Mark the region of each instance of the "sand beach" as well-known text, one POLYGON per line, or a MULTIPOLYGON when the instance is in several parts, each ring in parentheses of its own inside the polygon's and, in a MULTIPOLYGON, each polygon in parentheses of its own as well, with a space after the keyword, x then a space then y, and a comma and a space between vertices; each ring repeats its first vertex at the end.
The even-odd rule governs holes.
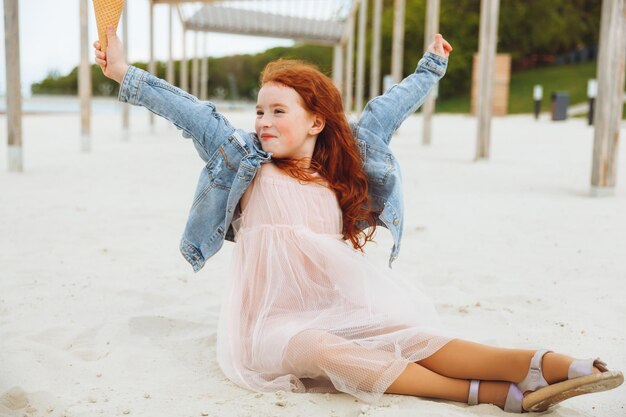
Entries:
MULTIPOLYGON (((146 110, 132 111, 129 135, 122 134, 120 106, 110 103, 102 106, 112 111, 93 112, 91 153, 80 152, 80 118, 76 112, 26 115, 23 120, 24 174, 6 171, 6 115, 0 115, 0 417, 68 417, 119 416, 182 417, 209 416, 232 417, 314 416, 318 417, 509 416, 494 405, 467 406, 459 403, 386 395, 378 405, 366 405, 345 394, 254 393, 238 387, 224 377, 214 357, 219 308, 227 280, 233 244, 229 243, 196 275, 177 250, 202 163, 191 143, 162 118, 151 128, 146 110)), ((406 277, 431 296, 446 325, 464 338, 505 347, 546 348, 583 358, 600 356, 611 368, 626 371, 626 146, 619 150, 618 180, 613 197, 593 198, 590 194, 593 131, 584 118, 552 123, 545 114, 537 122, 528 114, 493 119, 490 161, 473 162, 477 122, 467 115, 435 115, 433 145, 421 146, 421 116, 411 115, 391 143, 402 168, 405 193, 405 229, 400 256, 390 273, 406 277)), ((556 417, 617 417, 626 415, 626 386, 612 391, 571 399, 545 414, 556 417)), ((385 266, 392 241, 382 227, 367 253, 385 266)), ((219 108, 235 126, 253 130, 254 112, 250 109, 228 110, 228 106, 219 108)), ((620 136, 626 139, 626 122, 620 136)))

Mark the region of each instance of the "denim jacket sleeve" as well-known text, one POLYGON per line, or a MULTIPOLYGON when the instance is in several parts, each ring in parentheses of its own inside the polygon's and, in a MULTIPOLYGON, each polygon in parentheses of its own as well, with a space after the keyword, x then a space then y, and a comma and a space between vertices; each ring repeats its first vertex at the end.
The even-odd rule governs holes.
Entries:
POLYGON ((207 161, 223 141, 227 139, 235 130, 221 114, 217 112, 213 103, 206 101, 201 101, 192 95, 136 67, 130 66, 125 75, 120 87, 118 99, 123 102, 142 106, 154 113, 167 119, 184 132, 182 136, 192 139, 201 158, 207 161))
POLYGON ((393 133, 409 115, 413 113, 425 100, 429 92, 444 75, 447 67, 447 58, 431 53, 427 51, 418 63, 415 72, 407 77, 398 84, 394 85, 382 95, 374 98, 366 105, 359 122, 359 127, 378 133, 379 137, 389 144, 393 133))

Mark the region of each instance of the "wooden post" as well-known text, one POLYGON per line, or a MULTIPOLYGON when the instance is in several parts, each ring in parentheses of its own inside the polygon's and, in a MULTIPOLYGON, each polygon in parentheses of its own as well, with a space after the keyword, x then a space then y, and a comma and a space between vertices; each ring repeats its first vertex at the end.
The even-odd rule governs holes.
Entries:
POLYGON ((333 81, 335 85, 340 92, 343 92, 343 48, 341 43, 334 46, 333 51, 333 67, 332 71, 333 77, 333 81))
POLYGON ((354 22, 358 6, 361 0, 353 0, 351 8, 344 24, 339 44, 334 51, 334 58, 333 69, 340 69, 333 76, 334 82, 341 85, 340 91, 343 96, 344 104, 344 112, 351 113, 353 88, 352 73, 354 42, 354 31, 355 27, 354 22))
MULTIPOLYGON (((504 116, 508 114, 508 107, 510 83, 511 63, 511 55, 504 53, 496 53, 494 58, 492 81, 491 116, 504 116)), ((472 61, 472 73, 470 114, 477 115, 478 82, 480 73, 479 62, 479 53, 474 53, 472 61)))
POLYGON ((199 82, 199 64, 198 57, 199 53, 198 49, 199 43, 199 32, 195 30, 194 35, 194 49, 192 61, 192 94, 197 98, 199 94, 198 90, 199 82))
POLYGON ((185 91, 189 91, 188 74, 187 50, 187 30, 184 26, 184 21, 183 23, 182 49, 181 70, 180 68, 181 76, 181 83, 180 88, 185 91))
POLYGON ((201 66, 200 89, 200 100, 208 100, 208 65, 207 38, 207 34, 203 32, 202 37, 202 59, 201 66))
POLYGON ((347 23, 349 32, 348 32, 346 48, 346 63, 345 68, 346 72, 345 77, 345 90, 344 103, 345 111, 349 114, 352 110, 352 97, 354 89, 353 81, 354 39, 354 16, 350 16, 347 23))
MULTIPOLYGON (((433 40, 435 35, 439 30, 440 0, 427 0, 426 9, 426 17, 424 37, 424 51, 426 51, 433 40)), ((435 108, 436 91, 431 91, 422 106, 423 134, 422 143, 428 146, 431 142, 432 129, 431 126, 432 118, 435 108)))
POLYGON ((356 104, 355 109, 357 113, 361 112, 363 108, 365 67, 365 32, 367 13, 368 0, 361 0, 360 4, 359 15, 358 40, 357 53, 357 62, 356 85, 356 104))
POLYGON ((598 59, 597 64, 597 82, 598 90, 596 104, 592 173, 591 178, 591 195, 596 196, 613 195, 616 181, 617 160, 620 128, 624 98, 626 39, 626 0, 604 0, 602 5, 598 59))
POLYGON ((405 0, 394 0, 394 7, 393 35, 392 46, 392 54, 391 73, 394 83, 398 83, 402 80, 403 72, 403 59, 404 37, 405 9, 405 0))
MULTIPOLYGON (((123 10, 122 22, 123 26, 123 42, 124 46, 125 58, 126 62, 128 62, 129 39, 128 30, 128 1, 124 1, 123 10)), ((122 103, 122 122, 123 132, 122 137, 124 141, 128 141, 130 139, 129 130, 130 104, 126 103, 122 103)))
POLYGON ((81 152, 89 152, 91 149, 90 125, 91 113, 91 101, 92 91, 90 66, 88 60, 89 49, 88 42, 88 0, 80 0, 80 48, 81 58, 79 68, 79 80, 78 84, 80 100, 81 118, 81 152))
POLYGON ((476 153, 476 160, 485 159, 489 158, 493 86, 493 77, 496 51, 499 5, 499 0, 481 0, 481 4, 479 36, 479 71, 477 105, 478 133, 476 153))
POLYGON ((166 79, 169 84, 175 85, 175 76, 173 56, 173 23, 174 5, 170 4, 169 7, 169 22, 168 29, 169 27, 168 50, 168 60, 166 74, 166 79))
POLYGON ((15 172, 23 172, 22 123, 22 115, 19 41, 19 13, 17 0, 4 0, 5 57, 6 61, 6 96, 7 110, 8 156, 7 165, 8 171, 15 172))
POLYGON ((372 49, 371 62, 370 87, 370 97, 373 98, 380 94, 380 60, 381 38, 381 26, 382 4, 382 0, 374 0, 373 17, 372 49))
MULTIPOLYGON (((150 33, 149 38, 149 61, 148 70, 151 74, 156 75, 156 64, 154 54, 154 6, 155 8, 154 0, 150 0, 149 11, 149 29, 150 33)), ((149 112, 149 123, 152 128, 154 127, 155 121, 154 113, 149 112)))

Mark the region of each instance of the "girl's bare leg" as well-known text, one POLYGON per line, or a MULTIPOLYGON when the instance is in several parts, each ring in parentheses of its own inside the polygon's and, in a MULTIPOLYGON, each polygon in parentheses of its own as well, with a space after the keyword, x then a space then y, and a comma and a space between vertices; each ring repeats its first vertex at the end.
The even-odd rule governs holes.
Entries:
MULTIPOLYGON (((479 403, 489 403, 504 408, 510 382, 519 383, 526 377, 534 350, 513 349, 493 347, 455 338, 429 357, 416 363, 409 364, 405 370, 388 389, 387 393, 411 395, 463 402, 468 400, 470 379, 481 379, 478 398, 479 403)), ((549 384, 567 379, 568 369, 573 357, 551 352, 544 355, 542 363, 543 374, 549 384)))
MULTIPOLYGON (((374 363, 383 364, 388 361, 396 358, 394 354, 386 351, 369 349, 352 343, 338 336, 330 334, 322 330, 306 330, 293 337, 285 351, 284 366, 291 372, 323 373, 329 370, 336 374, 343 374, 347 377, 359 375, 359 387, 366 391, 372 389, 376 384, 380 374, 374 371, 369 378, 363 375, 362 361, 354 361, 350 358, 368 358, 374 363)), ((409 363, 402 374, 386 389, 386 393, 409 395, 455 401, 467 403, 470 382, 467 377, 461 379, 443 375, 417 363, 409 363)), ((497 405, 503 409, 510 382, 487 381, 480 384, 478 399, 480 403, 489 403, 497 405)))
MULTIPOLYGON (((454 339, 429 357, 417 363, 439 374, 454 378, 506 381, 518 383, 525 378, 529 370, 530 361, 536 350, 511 349, 493 347, 460 339, 454 339)), ((574 358, 561 354, 550 352, 543 357, 542 364, 543 375, 549 384, 567 379, 569 365, 574 358)))
MULTIPOLYGON (((463 403, 467 403, 469 392, 470 381, 466 379, 458 379, 444 376, 416 363, 409 363, 405 371, 387 388, 386 393, 394 394, 409 395, 455 401, 463 403)), ((479 403, 487 403, 496 405, 503 409, 510 383, 498 381, 482 381, 480 386, 478 399, 479 403)))
MULTIPOLYGON (((503 408, 511 382, 520 382, 526 376, 534 350, 506 349, 492 347, 455 338, 429 357, 416 363, 409 363, 402 374, 386 389, 386 393, 426 397, 467 403, 471 378, 482 380, 479 388, 478 399, 479 403, 491 403, 503 408)), ((288 368, 293 367, 293 372, 321 373, 331 369, 335 374, 355 375, 362 374, 363 370, 359 361, 355 362, 349 359, 368 357, 375 363, 381 363, 394 358, 393 354, 380 350, 373 350, 350 343, 345 339, 321 330, 308 330, 300 333, 292 338, 285 352, 284 366, 288 368)), ((543 365, 544 376, 549 383, 567 379, 567 372, 571 358, 564 355, 549 353, 544 356, 543 365)), ((371 379, 366 377, 360 380, 360 388, 364 390, 372 389, 377 380, 378 374, 373 371, 371 379)))

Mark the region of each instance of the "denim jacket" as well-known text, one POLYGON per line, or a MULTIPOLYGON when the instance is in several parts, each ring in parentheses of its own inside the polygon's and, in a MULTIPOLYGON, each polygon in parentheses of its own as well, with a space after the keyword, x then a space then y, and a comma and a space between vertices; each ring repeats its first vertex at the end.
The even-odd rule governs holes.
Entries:
MULTIPOLYGON (((140 69, 130 66, 120 86, 119 101, 142 106, 171 122, 182 131, 183 137, 191 139, 199 155, 205 163, 199 178, 186 226, 180 244, 181 253, 197 273, 206 261, 222 247, 224 240, 234 241, 234 233, 231 224, 237 214, 236 206, 258 171, 260 164, 270 162, 272 154, 262 150, 257 134, 232 127, 227 119, 217 111, 213 103, 199 100, 195 97, 140 69)), ((398 256, 402 234, 403 220, 402 186, 400 168, 389 147, 392 136, 401 123, 421 105, 428 93, 444 74, 447 66, 446 58, 427 52, 419 62, 415 72, 380 96, 368 102, 358 121, 351 122, 350 126, 357 142, 364 168, 369 180, 369 192, 374 211, 378 214, 377 223, 390 231, 394 242, 389 262, 389 267, 398 256)), ((367 222, 361 222, 360 229, 367 227, 367 222)))

